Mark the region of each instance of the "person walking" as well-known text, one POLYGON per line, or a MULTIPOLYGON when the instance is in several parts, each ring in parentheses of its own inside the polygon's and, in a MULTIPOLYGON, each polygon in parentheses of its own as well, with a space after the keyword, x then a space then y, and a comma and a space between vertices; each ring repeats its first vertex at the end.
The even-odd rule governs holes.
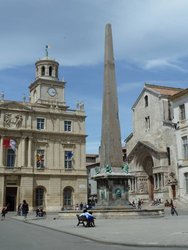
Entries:
POLYGON ((22 207, 22 214, 26 220, 27 216, 27 215, 29 211, 29 206, 27 202, 25 201, 27 200, 23 200, 22 207))
POLYGON ((137 206, 139 210, 140 209, 142 208, 142 203, 140 198, 139 198, 137 206))
POLYGON ((3 206, 1 213, 2 217, 2 220, 4 220, 7 212, 8 212, 7 206, 3 206))
POLYGON ((18 207, 17 211, 18 209, 17 213, 20 217, 22 214, 22 204, 21 202, 18 206, 18 207))
POLYGON ((178 216, 178 213, 175 206, 174 205, 172 198, 170 202, 171 214, 173 217, 174 213, 178 216))

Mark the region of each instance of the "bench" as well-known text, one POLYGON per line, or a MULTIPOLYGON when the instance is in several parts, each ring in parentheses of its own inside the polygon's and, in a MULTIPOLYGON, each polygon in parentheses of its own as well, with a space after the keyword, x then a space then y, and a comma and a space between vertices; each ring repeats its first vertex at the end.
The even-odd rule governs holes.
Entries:
POLYGON ((93 220, 89 220, 84 216, 80 216, 77 214, 76 214, 78 221, 77 225, 78 227, 81 223, 84 227, 95 227, 94 218, 93 220))

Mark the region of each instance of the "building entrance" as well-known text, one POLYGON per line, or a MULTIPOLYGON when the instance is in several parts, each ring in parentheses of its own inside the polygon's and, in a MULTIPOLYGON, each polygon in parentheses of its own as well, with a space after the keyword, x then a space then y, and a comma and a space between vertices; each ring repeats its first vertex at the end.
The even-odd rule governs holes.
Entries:
POLYGON ((8 205, 9 212, 10 211, 16 211, 16 205, 17 191, 17 187, 6 187, 6 205, 8 205))

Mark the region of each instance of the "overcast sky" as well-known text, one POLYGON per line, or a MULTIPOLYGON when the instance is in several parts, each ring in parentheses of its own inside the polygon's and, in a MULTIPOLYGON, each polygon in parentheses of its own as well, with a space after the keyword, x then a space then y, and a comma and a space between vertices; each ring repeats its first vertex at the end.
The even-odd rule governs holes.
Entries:
POLYGON ((66 104, 75 109, 77 100, 84 102, 87 117, 86 122, 87 143, 86 148, 86 153, 98 153, 98 148, 100 144, 101 129, 104 50, 104 33, 106 24, 111 23, 113 36, 114 54, 116 66, 116 76, 118 92, 122 142, 132 131, 132 113, 131 108, 144 86, 145 82, 153 84, 188 88, 188 82, 188 0, 34 0, 30 1, 22 0, 0 0, 0 91, 4 91, 6 100, 22 100, 23 94, 29 95, 28 85, 35 80, 35 62, 45 55, 45 45, 50 43, 49 56, 56 59, 60 64, 60 78, 64 77, 67 82, 65 92, 66 104))

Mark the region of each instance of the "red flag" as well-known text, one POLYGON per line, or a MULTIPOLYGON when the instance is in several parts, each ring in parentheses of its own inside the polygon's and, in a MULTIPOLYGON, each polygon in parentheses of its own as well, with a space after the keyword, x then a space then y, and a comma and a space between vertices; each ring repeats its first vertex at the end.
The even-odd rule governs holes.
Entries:
POLYGON ((5 138, 4 140, 3 138, 3 147, 8 148, 10 148, 10 139, 9 138, 5 138))

